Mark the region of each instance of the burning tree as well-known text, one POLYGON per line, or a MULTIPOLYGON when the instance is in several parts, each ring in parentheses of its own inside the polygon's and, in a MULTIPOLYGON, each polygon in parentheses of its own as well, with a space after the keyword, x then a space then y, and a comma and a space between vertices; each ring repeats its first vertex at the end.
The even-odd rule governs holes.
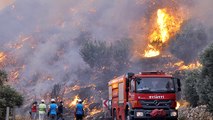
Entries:
POLYGON ((163 49, 165 45, 165 43, 168 43, 168 39, 169 40, 179 31, 181 26, 183 22, 183 20, 182 16, 180 16, 179 12, 174 14, 174 12, 170 9, 165 8, 163 9, 158 9, 157 12, 157 17, 155 22, 156 23, 152 25, 151 33, 148 36, 148 38, 149 42, 144 54, 144 57, 154 57, 160 55, 160 53, 163 49))

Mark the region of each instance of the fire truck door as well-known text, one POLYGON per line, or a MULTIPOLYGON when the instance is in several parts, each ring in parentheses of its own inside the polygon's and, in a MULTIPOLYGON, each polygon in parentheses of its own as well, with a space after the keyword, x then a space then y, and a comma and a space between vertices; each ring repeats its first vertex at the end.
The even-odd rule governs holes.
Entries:
POLYGON ((109 100, 112 100, 112 86, 109 86, 109 100))

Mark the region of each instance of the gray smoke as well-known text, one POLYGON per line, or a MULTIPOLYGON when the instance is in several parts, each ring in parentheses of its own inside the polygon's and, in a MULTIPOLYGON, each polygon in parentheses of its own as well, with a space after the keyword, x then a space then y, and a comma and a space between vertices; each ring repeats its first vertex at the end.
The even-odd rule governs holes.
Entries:
POLYGON ((188 20, 187 22, 183 24, 183 27, 182 27, 180 32, 176 34, 174 38, 172 39, 171 40, 169 46, 170 52, 174 55, 179 59, 183 60, 186 63, 184 64, 189 64, 196 61, 198 57, 200 52, 205 48, 208 42, 207 34, 206 31, 205 27, 201 23, 194 20, 188 20))
POLYGON ((184 64, 189 64, 198 60, 200 58, 198 58, 201 52, 205 49, 207 45, 213 42, 213 38, 212 31, 213 25, 211 21, 213 20, 213 14, 209 11, 212 11, 213 9, 211 6, 212 3, 213 5, 213 1, 209 0, 200 1, 198 0, 192 0, 192 4, 188 5, 189 7, 188 13, 186 12, 189 16, 188 15, 189 19, 184 22, 179 33, 171 39, 169 46, 169 51, 175 56, 179 59, 184 61, 186 63, 184 64))
POLYGON ((131 1, 127 0, 121 1, 91 0, 86 1, 84 0, 73 1, 61 0, 60 1, 54 0, 17 0, 0 11, 0 35, 1 37, 0 42, 2 46, 0 50, 7 53, 7 64, 2 67, 10 73, 14 73, 15 71, 19 71, 18 78, 14 80, 12 75, 11 77, 10 84, 26 95, 25 93, 29 93, 36 98, 40 98, 44 94, 51 91, 55 84, 62 84, 68 87, 80 79, 86 83, 90 84, 87 79, 81 77, 85 75, 79 74, 79 71, 83 71, 90 67, 86 64, 85 64, 79 53, 80 46, 84 43, 83 39, 84 33, 89 33, 92 38, 87 38, 110 43, 129 36, 130 31, 129 27, 136 21, 140 19, 143 14, 142 10, 144 9, 141 4, 136 4, 136 1, 131 1))
MULTIPOLYGON (((105 0, 37 0, 17 0, 0 10, 0 16, 0 45, 1 43, 0 51, 7 53, 8 63, 2 67, 10 73, 19 70, 19 75, 18 79, 8 81, 14 86, 25 94, 29 92, 33 95, 38 97, 47 92, 51 92, 51 90, 55 84, 61 84, 68 87, 76 82, 80 80, 85 84, 89 84, 94 82, 87 79, 90 73, 95 74, 92 72, 88 72, 90 69, 88 65, 84 62, 79 52, 79 50, 86 40, 91 40, 104 41, 110 45, 123 38, 132 38, 141 49, 146 48, 143 46, 148 40, 141 37, 147 33, 149 29, 149 19, 151 19, 152 13, 158 9, 168 6, 175 9, 189 7, 190 18, 195 18, 204 25, 204 28, 207 27, 205 31, 209 40, 211 32, 208 31, 212 28, 211 0, 206 0, 202 1, 196 0, 177 0, 173 1, 169 0, 158 0, 154 1, 136 0, 117 0, 115 1, 105 0), (144 23, 135 25, 135 23, 139 23, 144 17, 146 25, 140 25, 144 23)), ((147 64, 138 66, 138 61, 131 59, 132 67, 121 71, 127 72, 130 69, 140 72, 143 67, 150 68, 148 65, 149 60, 145 60, 147 64)), ((151 65, 151 69, 155 69, 156 65, 165 60, 154 61, 155 65, 151 65)), ((203 45, 201 49, 205 47, 205 45, 203 45)), ((176 56, 180 59, 184 58, 176 56)))

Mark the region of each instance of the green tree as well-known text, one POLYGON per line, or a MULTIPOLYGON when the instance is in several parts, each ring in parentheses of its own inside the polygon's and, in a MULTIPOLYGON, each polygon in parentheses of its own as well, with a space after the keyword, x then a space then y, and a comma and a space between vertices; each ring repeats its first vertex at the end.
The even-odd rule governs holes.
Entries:
POLYGON ((97 69, 107 68, 114 72, 115 68, 121 70, 122 68, 127 66, 129 62, 130 54, 131 50, 130 49, 131 40, 129 39, 123 39, 110 44, 112 45, 107 45, 106 42, 100 41, 90 41, 90 40, 86 42, 85 43, 81 48, 80 51, 80 53, 84 61, 92 68, 99 68, 97 69))
POLYGON ((211 112, 213 112, 213 44, 212 44, 202 53, 200 58, 202 66, 201 77, 202 81, 201 79, 199 83, 200 85, 198 87, 198 91, 200 95, 201 101, 206 104, 207 104, 208 107, 211 112))
POLYGON ((197 82, 199 81, 200 77, 200 71, 198 70, 194 70, 190 71, 186 71, 186 79, 185 77, 183 86, 185 99, 190 102, 190 103, 192 107, 196 107, 198 105, 199 99, 199 95, 198 95, 196 87, 197 87, 197 82))
POLYGON ((86 41, 85 43, 80 50, 80 53, 84 61, 92 68, 100 68, 110 65, 111 57, 110 50, 106 43, 107 42, 97 41, 86 41))
POLYGON ((0 105, 2 108, 11 107, 17 106, 21 106, 23 102, 23 98, 22 95, 17 92, 15 92, 17 91, 9 86, 1 86, 0 89, 0 105))
POLYGON ((22 95, 20 93, 16 92, 16 90, 7 85, 6 87, 4 84, 4 82, 7 81, 7 75, 5 71, 1 70, 0 71, 0 108, 3 109, 2 114, 1 116, 0 114, 0 118, 1 120, 5 118, 6 107, 22 106, 21 105, 23 104, 23 100, 24 100, 22 95))
POLYGON ((131 39, 122 39, 109 44, 105 43, 107 42, 99 41, 93 41, 89 40, 85 43, 83 45, 80 50, 80 54, 82 57, 85 63, 86 63, 92 68, 93 74, 89 77, 93 77, 90 79, 94 79, 94 75, 95 77, 96 75, 95 79, 99 80, 98 81, 96 88, 98 90, 105 90, 107 86, 106 87, 107 81, 114 77, 113 76, 122 74, 128 69, 130 62, 131 48, 130 48, 132 41, 131 39))

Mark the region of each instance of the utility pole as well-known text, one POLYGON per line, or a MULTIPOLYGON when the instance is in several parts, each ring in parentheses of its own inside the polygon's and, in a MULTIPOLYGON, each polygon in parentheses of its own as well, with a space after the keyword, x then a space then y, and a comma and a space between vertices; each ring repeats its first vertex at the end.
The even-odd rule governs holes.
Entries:
POLYGON ((9 120, 9 107, 7 107, 6 110, 6 116, 5 120, 9 120))

